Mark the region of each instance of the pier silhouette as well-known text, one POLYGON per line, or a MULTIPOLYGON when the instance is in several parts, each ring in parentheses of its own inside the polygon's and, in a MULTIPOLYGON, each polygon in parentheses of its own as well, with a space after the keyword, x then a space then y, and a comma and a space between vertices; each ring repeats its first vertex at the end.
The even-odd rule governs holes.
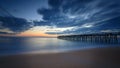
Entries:
POLYGON ((58 39, 69 40, 74 41, 78 41, 91 42, 98 42, 111 43, 119 43, 120 32, 115 32, 113 33, 98 33, 86 34, 72 35, 62 35, 57 37, 58 39))

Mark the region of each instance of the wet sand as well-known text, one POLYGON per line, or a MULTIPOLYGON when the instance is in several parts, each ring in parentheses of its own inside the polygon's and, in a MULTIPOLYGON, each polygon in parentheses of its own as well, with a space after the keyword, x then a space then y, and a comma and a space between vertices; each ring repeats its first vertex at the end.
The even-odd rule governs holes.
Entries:
POLYGON ((61 53, 47 54, 30 54, 18 55, 6 56, 2 57, 1 55, 0 60, 0 68, 120 68, 120 47, 115 47, 117 48, 98 48, 83 50, 76 51, 70 52, 61 53))

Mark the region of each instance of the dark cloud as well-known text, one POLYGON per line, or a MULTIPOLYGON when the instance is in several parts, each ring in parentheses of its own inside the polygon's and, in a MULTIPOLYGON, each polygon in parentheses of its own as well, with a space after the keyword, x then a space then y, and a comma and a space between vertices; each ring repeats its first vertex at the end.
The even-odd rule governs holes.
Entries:
MULTIPOLYGON (((0 31, 1 33, 0 34, 10 34, 19 33, 24 31, 27 30, 33 26, 32 22, 28 22, 27 20, 23 18, 19 18, 12 15, 8 10, 4 8, 0 5, 0 31), (8 33, 11 32, 13 33, 8 33), (7 30, 6 31, 6 29, 7 29, 7 30), (2 31, 4 32, 1 32, 2 31)), ((2 0, 2 2, 3 2, 3 1, 2 0)))
POLYGON ((49 0, 48 3, 51 7, 58 8, 62 5, 63 1, 64 0, 49 0))
MULTIPOLYGON (((25 31, 34 26, 52 26, 57 28, 61 28, 76 27, 76 29, 61 31, 63 32, 57 32, 57 34, 65 34, 76 33, 94 32, 98 32, 102 30, 109 30, 116 29, 120 29, 120 1, 118 0, 48 0, 48 2, 47 6, 50 6, 47 8, 41 8, 37 10, 38 14, 42 15, 43 16, 43 20, 41 21, 37 21, 29 22, 25 19, 12 16, 8 13, 7 14, 3 12, 0 16, 0 29, 4 29, 7 28, 15 33, 17 33, 25 31), (9 15, 11 16, 8 16, 9 15)), ((48 34, 56 34, 56 32, 45 32, 48 34)), ((2 11, 4 10, 0 10, 0 12, 2 11)), ((24 6, 20 7, 23 8, 24 6)), ((19 4, 21 5, 20 2, 19 4)), ((28 14, 29 16, 29 13, 28 14)))
POLYGON ((112 19, 105 21, 101 22, 103 23, 104 23, 104 24, 97 27, 95 28, 98 30, 103 30, 112 29, 110 30, 115 29, 120 29, 120 16, 118 17, 116 17, 112 19))
POLYGON ((26 30, 27 30, 32 27, 32 26, 31 22, 29 22, 26 20, 22 18, 12 17, 0 17, 0 21, 1 23, 0 24, 1 28, 0 29, 4 29, 7 28, 12 31, 16 33, 22 32, 26 30))
MULTIPOLYGON (((38 13, 43 15, 43 19, 45 20, 41 23, 40 22, 34 23, 39 26, 43 25, 47 25, 61 27, 61 28, 77 26, 81 28, 78 28, 78 29, 71 31, 66 31, 63 33, 70 32, 76 33, 85 32, 89 32, 91 30, 92 32, 92 30, 97 32, 98 31, 102 30, 103 29, 120 29, 119 26, 120 26, 119 21, 119 19, 118 19, 120 15, 120 1, 118 0, 113 0, 115 1, 111 0, 69 0, 71 1, 67 0, 49 0, 48 3, 51 8, 45 9, 46 8, 40 9, 39 8, 38 13), (89 24, 88 23, 92 25, 91 27, 88 25, 85 24, 89 24), (86 26, 83 27, 83 25, 86 25, 86 26)), ((49 34, 54 34, 54 32, 46 32, 49 34)))
POLYGON ((15 35, 17 33, 12 33, 4 32, 0 32, 0 34, 5 34, 3 35, 7 34, 11 35, 15 35))

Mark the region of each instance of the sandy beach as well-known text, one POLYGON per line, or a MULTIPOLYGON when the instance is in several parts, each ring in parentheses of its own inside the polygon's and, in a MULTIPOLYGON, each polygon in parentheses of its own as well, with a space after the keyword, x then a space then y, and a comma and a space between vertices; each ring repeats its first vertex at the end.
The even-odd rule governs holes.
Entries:
POLYGON ((83 50, 76 51, 70 52, 61 53, 47 54, 29 54, 19 55, 5 56, 1 56, 0 59, 0 68, 120 68, 120 48, 118 47, 119 48, 115 47, 117 48, 98 48, 83 50))

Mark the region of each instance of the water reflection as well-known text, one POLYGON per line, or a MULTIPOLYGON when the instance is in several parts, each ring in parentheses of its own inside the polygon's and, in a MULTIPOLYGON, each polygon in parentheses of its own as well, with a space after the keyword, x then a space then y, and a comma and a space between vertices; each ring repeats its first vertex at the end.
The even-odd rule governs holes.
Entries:
POLYGON ((0 55, 16 54, 24 53, 28 52, 26 53, 30 52, 28 53, 51 53, 56 52, 54 53, 59 52, 61 52, 73 50, 87 49, 90 48, 107 47, 113 47, 120 46, 119 44, 114 44, 98 43, 94 43, 79 41, 75 40, 77 41, 71 41, 65 40, 54 38, 33 38, 17 37, 1 37, 0 40, 0 55))
POLYGON ((62 39, 60 40, 65 40, 73 42, 80 42, 89 43, 96 44, 94 43, 99 44, 108 44, 106 45, 111 44, 120 44, 120 38, 116 41, 117 40, 113 40, 105 41, 104 39, 102 40, 85 40, 73 39, 62 39))

